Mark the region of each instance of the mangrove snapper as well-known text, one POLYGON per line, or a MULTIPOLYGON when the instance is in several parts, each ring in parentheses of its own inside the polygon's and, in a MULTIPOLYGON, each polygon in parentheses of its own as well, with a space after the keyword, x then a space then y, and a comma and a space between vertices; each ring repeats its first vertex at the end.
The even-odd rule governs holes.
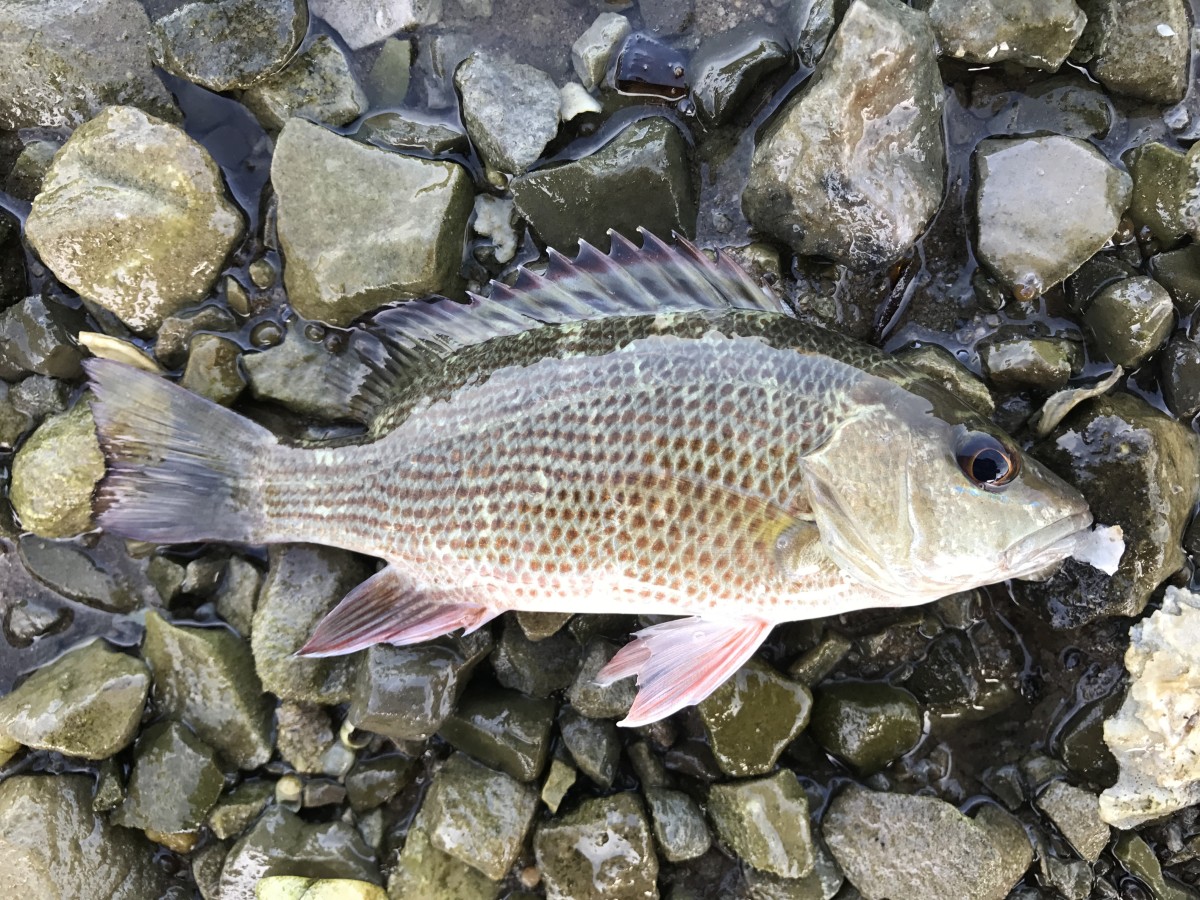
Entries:
POLYGON ((301 653, 315 656, 347 653, 378 642, 409 644, 480 626, 506 610, 685 615, 641 630, 600 672, 602 683, 636 675, 639 692, 624 725, 649 723, 705 698, 752 655, 775 624, 867 607, 917 604, 995 581, 1037 575, 1073 553, 1098 559, 1086 501, 958 398, 876 349, 801 322, 721 253, 713 260, 681 238, 672 247, 647 234, 640 249, 614 234, 608 256, 585 245, 574 262, 554 253, 545 275, 523 271, 514 286, 494 285, 490 299, 415 301, 387 310, 366 325, 352 414, 369 423, 363 442, 291 447, 257 424, 149 373, 104 360, 89 361, 98 434, 109 466, 96 496, 101 526, 125 537, 156 542, 320 543, 381 557, 388 565, 350 593, 320 624, 301 653))

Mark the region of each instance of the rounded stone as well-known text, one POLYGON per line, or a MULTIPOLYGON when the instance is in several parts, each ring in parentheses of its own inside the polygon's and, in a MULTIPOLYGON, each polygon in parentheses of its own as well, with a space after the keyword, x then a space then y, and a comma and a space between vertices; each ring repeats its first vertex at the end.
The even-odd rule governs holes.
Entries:
POLYGON ((813 736, 826 751, 843 760, 862 776, 871 775, 914 748, 921 738, 923 726, 921 707, 909 691, 883 683, 844 682, 825 685, 817 691, 810 731, 813 736))
POLYGON ((1109 284, 1098 293, 1084 313, 1084 321, 1091 332, 1098 350, 1114 363, 1129 369, 1136 368, 1161 348, 1170 334, 1174 324, 1174 308, 1169 293, 1150 277, 1140 276, 1109 284))
POLYGON ((48 538, 70 537, 93 528, 92 493, 105 471, 105 462, 96 437, 94 421, 89 403, 83 399, 67 412, 47 419, 30 437, 17 453, 13 462, 11 490, 11 502, 24 527, 37 535, 48 538))

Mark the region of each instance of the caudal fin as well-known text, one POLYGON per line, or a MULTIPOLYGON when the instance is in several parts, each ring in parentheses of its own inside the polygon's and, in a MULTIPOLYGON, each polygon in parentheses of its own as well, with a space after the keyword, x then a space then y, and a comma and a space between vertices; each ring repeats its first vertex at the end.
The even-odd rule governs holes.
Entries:
POLYGON ((277 440, 269 431, 237 414, 156 375, 111 360, 93 359, 84 362, 95 398, 92 407, 99 439, 107 462, 107 472, 98 489, 95 504, 102 527, 127 538, 166 543, 208 540, 259 544, 263 539, 261 472, 277 440))

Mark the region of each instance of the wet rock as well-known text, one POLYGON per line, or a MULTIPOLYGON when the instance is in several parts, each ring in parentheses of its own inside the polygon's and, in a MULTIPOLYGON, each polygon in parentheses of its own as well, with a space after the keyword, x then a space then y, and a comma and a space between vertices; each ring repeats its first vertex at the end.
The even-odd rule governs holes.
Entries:
POLYGON ((365 370, 348 341, 336 351, 330 348, 330 333, 320 324, 295 318, 288 322, 281 341, 259 352, 245 354, 242 361, 251 395, 257 399, 274 402, 304 416, 333 421, 347 419, 357 373, 365 370))
POLYGON ((983 381, 966 367, 949 350, 934 344, 926 344, 919 347, 900 351, 895 355, 909 366, 925 373, 986 417, 990 417, 995 410, 995 402, 983 381))
POLYGON ((762 774, 771 771, 783 750, 808 724, 813 698, 808 688, 781 676, 765 663, 752 659, 697 706, 715 757, 723 772, 734 777, 762 774))
POLYGON ((513 616, 530 641, 538 642, 550 637, 562 630, 572 618, 572 614, 528 612, 517 611, 513 616))
POLYGON ((149 671, 141 661, 128 655, 110 650, 103 641, 97 640, 70 652, 37 671, 12 692, 0 698, 0 737, 34 749, 49 750, 86 759, 102 759, 112 756, 132 742, 141 718, 150 683, 149 671))
POLYGON ((244 638, 249 638, 254 610, 257 598, 263 579, 262 575, 257 567, 237 555, 230 558, 216 596, 217 613, 244 638))
POLYGON ((535 833, 534 846, 538 867, 544 880, 547 900, 595 900, 649 898, 657 897, 658 860, 654 850, 650 827, 636 794, 626 792, 584 801, 575 812, 542 823, 535 833))
POLYGON ((313 774, 322 772, 325 755, 337 744, 329 713, 324 707, 314 704, 282 701, 276 711, 276 746, 282 759, 298 773, 313 774))
POLYGON ((14 407, 19 411, 38 421, 46 417, 65 410, 70 392, 69 386, 58 379, 42 376, 30 376, 12 387, 11 400, 14 407))
POLYGON ((155 357, 163 366, 174 369, 185 365, 193 337, 200 332, 228 332, 236 329, 236 321, 229 311, 221 306, 212 304, 165 318, 158 329, 154 350, 155 357))
POLYGON ((1048 581, 1013 583, 1019 597, 1048 609, 1053 627, 1075 627, 1100 617, 1117 615, 1134 616, 1142 611, 1152 590, 1184 563, 1180 543, 1196 492, 1200 459, 1193 433, 1136 397, 1125 393, 1096 398, 1075 409, 1049 436, 1035 445, 1033 455, 1082 491, 1097 522, 1122 526, 1126 549, 1116 573, 1110 577, 1087 565, 1070 560, 1048 581))
POLYGON ((1156 254, 1149 262, 1150 273, 1155 280, 1169 291, 1181 315, 1190 315, 1200 304, 1200 244, 1190 244, 1178 250, 1156 254))
POLYGON ((4 189, 15 198, 31 202, 40 190, 45 174, 61 144, 55 141, 43 140, 35 140, 29 142, 13 164, 4 185, 4 189))
POLYGON ((569 706, 562 708, 559 718, 559 730, 565 745, 579 769, 603 790, 610 787, 615 777, 617 764, 620 758, 621 746, 616 727, 611 720, 590 718, 569 706))
POLYGON ((888 0, 862 0, 851 5, 805 89, 781 109, 756 147, 742 204, 751 223, 802 254, 827 256, 858 269, 888 264, 904 253, 918 238, 942 201, 945 158, 941 124, 942 94, 933 36, 925 16, 888 0))
POLYGON ((57 304, 48 303, 39 296, 30 296, 0 313, 0 378, 15 380, 30 372, 58 378, 73 379, 79 376, 81 353, 72 340, 73 315, 57 304))
POLYGON ((1111 237, 1130 199, 1132 182, 1128 175, 1110 164, 1092 145, 1078 139, 1054 135, 1047 137, 985 140, 979 144, 975 156, 978 178, 976 209, 979 231, 977 251, 981 260, 1008 286, 1036 296, 1073 273, 1111 237))
POLYGON ((15 408, 10 399, 10 389, 7 382, 0 381, 0 450, 10 451, 19 439, 33 424, 33 418, 15 408))
POLYGON ((497 263, 509 263, 515 255, 519 239, 514 227, 516 219, 514 203, 510 198, 503 198, 482 194, 475 199, 472 229, 476 234, 490 239, 490 251, 497 263))
POLYGON ((1023 390, 1032 388, 1046 392, 1051 392, 1065 387, 1073 372, 1081 367, 1079 344, 1062 339, 1015 336, 987 341, 980 346, 980 359, 985 376, 992 385, 1003 390, 1023 390))
POLYGON ((220 798, 208 816, 208 823, 217 838, 223 840, 239 835, 254 821, 275 795, 273 782, 267 780, 243 782, 231 793, 220 798))
POLYGON ((1136 147, 1124 154, 1122 158, 1130 173, 1133 185, 1129 214, 1136 228, 1143 229, 1164 247, 1170 247, 1178 243, 1187 235, 1188 229, 1184 219, 1184 209, 1188 187, 1194 186, 1195 178, 1189 171, 1183 153, 1156 142, 1136 147))
POLYGON ((1147 0, 1135 4, 1116 0, 1084 0, 1081 4, 1087 15, 1088 23, 1074 58, 1087 62, 1091 74, 1110 90, 1155 103, 1166 104, 1181 100, 1186 89, 1189 52, 1189 23, 1186 4, 1181 0, 1147 0))
POLYGON ((971 95, 973 113, 989 115, 987 131, 994 135, 1023 136, 1045 131, 1084 139, 1106 137, 1117 117, 1112 98, 1092 81, 1069 67, 1064 67, 1053 77, 1031 83, 1020 82, 1018 86, 998 73, 995 78, 981 77, 974 82, 971 95))
POLYGON ((463 237, 473 201, 470 179, 457 164, 401 156, 376 149, 299 119, 291 119, 280 134, 272 164, 272 179, 278 198, 278 235, 285 258, 284 276, 290 302, 299 314, 341 326, 386 301, 437 293, 446 290, 459 265, 463 237), (339 172, 336 180, 324 176, 332 168, 339 172))
POLYGON ((461 96, 463 122, 481 157, 488 166, 505 173, 520 174, 537 161, 545 147, 557 133, 560 103, 558 87, 547 74, 531 66, 516 63, 507 57, 476 51, 469 55, 455 72, 454 83, 461 96))
POLYGON ((174 74, 215 91, 226 91, 246 87, 282 67, 303 38, 307 25, 306 5, 302 0, 208 0, 204 2, 173 3, 168 14, 155 19, 154 26, 162 45, 160 60, 163 67, 174 74))
POLYGON ((387 894, 381 887, 367 882, 345 879, 317 879, 298 876, 268 876, 262 880, 256 888, 256 900, 387 900, 387 894))
POLYGON ((557 813, 562 801, 577 779, 577 770, 567 762, 556 758, 551 761, 550 769, 543 784, 540 794, 540 798, 552 814, 557 813))
POLYGON ((568 632, 559 632, 537 642, 531 640, 513 618, 506 618, 501 638, 490 660, 500 684, 534 697, 545 698, 554 692, 566 689, 573 680, 580 661, 581 647, 568 632))
POLYGON ((1101 818, 1099 801, 1096 795, 1060 780, 1051 782, 1036 799, 1037 806, 1054 824, 1075 850, 1084 860, 1094 863, 1107 845, 1110 835, 1110 829, 1101 818))
POLYGON ((1173 414, 1185 421, 1193 418, 1200 409, 1200 344, 1186 336, 1186 332, 1180 331, 1170 338, 1160 358, 1160 382, 1165 402, 1173 414))
POLYGON ((354 587, 371 574, 371 568, 361 559, 343 551, 310 545, 273 546, 269 555, 269 571, 253 620, 251 645, 257 673, 265 690, 283 699, 305 702, 335 704, 350 700, 359 660, 357 656, 326 658, 302 658, 294 655, 307 641, 318 622, 354 587))
POLYGON ((226 406, 233 404, 247 384, 239 364, 242 352, 241 346, 235 342, 217 335, 203 334, 196 336, 192 343, 187 365, 180 383, 186 389, 226 406))
POLYGON ((442 0, 308 0, 311 13, 323 19, 338 32, 352 50, 357 50, 378 42, 395 33, 417 30, 422 26, 436 23, 440 18, 443 4, 442 0))
POLYGON ((125 803, 113 814, 113 822, 124 826, 168 834, 195 831, 204 823, 209 812, 215 804, 223 788, 223 775, 215 760, 215 751, 184 726, 173 721, 153 726, 142 734, 137 742, 135 760, 129 781, 125 803))
POLYGON ((916 700, 909 692, 885 683, 843 682, 826 685, 817 691, 810 732, 823 749, 843 760, 862 776, 872 775, 915 747, 921 737, 923 729, 922 711, 916 700))
POLYGON ((710 124, 722 124, 738 112, 753 89, 762 78, 785 64, 790 53, 785 37, 781 31, 760 21, 750 20, 731 30, 707 39, 693 58, 691 68, 694 73, 692 96, 701 119, 710 124))
POLYGON ((1163 346, 1174 324, 1174 310, 1170 295, 1150 277, 1141 276, 1116 282, 1105 287, 1095 297, 1084 313, 1084 321, 1091 332, 1097 349, 1112 362, 1129 369, 1138 367, 1163 346))
POLYGON ((225 196, 219 168, 205 150, 180 129, 129 106, 113 106, 77 129, 56 156, 26 222, 26 237, 60 281, 111 312, 138 332, 153 332, 165 316, 202 299, 209 292, 243 228, 241 215, 225 196))
POLYGON ((425 740, 435 733, 452 713, 460 690, 464 666, 464 657, 448 647, 427 644, 411 647, 373 646, 367 650, 359 670, 347 717, 356 727, 398 740, 425 740))
POLYGON ((961 814, 953 805, 932 797, 877 793, 852 785, 840 793, 831 803, 821 827, 826 842, 845 874, 866 900, 881 900, 888 897, 921 897, 930 900, 1003 900, 1011 887, 1022 877, 1032 861, 1032 848, 1021 824, 997 806, 982 806, 972 819, 961 814))
POLYGON ((929 645, 924 657, 914 668, 906 684, 922 703, 931 717, 955 722, 983 720, 1002 711, 1018 700, 1016 685, 1019 669, 1010 651, 1005 648, 987 622, 972 629, 969 637, 961 631, 952 630, 942 633, 929 645))
POLYGON ((973 0, 963 3, 952 0, 924 0, 916 5, 927 10, 942 54, 969 62, 988 65, 1010 60, 1026 66, 1052 71, 1058 70, 1083 32, 1087 18, 1073 0, 1055 0, 1031 5, 1028 0, 973 0))
POLYGON ((413 761, 402 756, 391 754, 356 763, 346 777, 346 786, 348 798, 354 811, 361 814, 386 803, 412 781, 416 774, 416 766, 413 761))
POLYGON ((169 881, 164 871, 154 863, 155 848, 137 832, 114 826, 92 810, 92 780, 85 775, 15 775, 0 782, 0 891, 4 896, 64 900, 139 900, 168 896, 169 881))
POLYGON ((353 826, 342 822, 308 824, 291 811, 275 806, 268 809, 249 832, 230 849, 222 869, 219 895, 222 900, 255 900, 255 886, 263 877, 289 875, 323 878, 344 878, 379 883, 379 876, 373 853, 353 826))
POLYGON ((152 578, 153 560, 132 558, 123 539, 113 535, 89 536, 70 541, 46 540, 31 534, 23 534, 18 543, 21 559, 27 569, 40 581, 66 597, 106 611, 129 612, 146 607, 159 605, 164 598, 152 578))
POLYGON ((354 120, 366 110, 368 101, 351 68, 349 60, 338 45, 326 35, 320 35, 303 51, 291 59, 285 68, 259 81, 242 94, 241 100, 267 131, 279 132, 291 117, 297 117, 332 126, 342 126, 354 120))
POLYGON ((529 782, 539 777, 546 763, 556 704, 552 700, 532 698, 515 691, 473 687, 462 700, 453 714, 444 722, 439 731, 440 736, 455 747, 523 782, 529 782))
POLYGON ((785 769, 769 777, 714 786, 709 792, 708 813, 721 841, 739 858, 756 869, 786 878, 801 878, 812 872, 814 864, 812 836, 810 830, 807 798, 794 773, 785 769))
POLYGON ((581 239, 604 249, 608 246, 607 232, 610 228, 634 239, 640 226, 658 235, 677 231, 689 236, 695 233, 697 209, 691 179, 687 145, 677 128, 663 117, 647 117, 627 126, 608 144, 582 159, 515 177, 510 186, 518 210, 545 243, 565 253, 574 253, 581 239))
POLYGON ((594 678, 599 671, 617 653, 617 648, 609 642, 595 637, 585 647, 582 660, 574 681, 567 692, 568 701, 583 715, 592 718, 616 718, 625 716, 632 705, 636 692, 635 680, 631 678, 621 680, 605 686, 594 683, 594 678))
POLYGON ((593 90, 600 85, 606 74, 611 56, 631 32, 631 25, 626 17, 613 12, 602 12, 572 46, 571 56, 573 69, 586 89, 593 90))
POLYGON ((476 869, 493 880, 501 880, 507 875, 521 849, 532 823, 538 800, 536 791, 509 776, 486 767, 459 752, 449 759, 435 777, 423 806, 424 825, 434 846, 476 869))
POLYGON ((68 537, 92 529, 92 492, 105 470, 104 460, 95 435, 95 427, 89 403, 82 399, 70 411, 46 420, 29 438, 17 453, 13 461, 10 500, 24 527, 38 535, 49 538, 68 537))
POLYGON ((453 153, 466 154, 469 149, 469 141, 465 133, 440 122, 426 122, 408 110, 383 112, 370 117, 364 122, 359 136, 371 143, 386 149, 417 149, 434 156, 442 156, 453 153))
POLYGON ((1200 596, 1172 587, 1167 589, 1162 608, 1132 627, 1124 662, 1132 683, 1118 713, 1104 723, 1104 738, 1121 768, 1118 782, 1100 795, 1100 816, 1106 823, 1126 830, 1200 801, 1200 737, 1189 723, 1197 712, 1193 684, 1196 679, 1200 626, 1200 596))
POLYGON ((828 631, 821 639, 817 645, 797 659, 788 669, 789 676, 796 681, 811 687, 817 685, 832 673, 851 651, 853 644, 848 638, 838 632, 828 631))
POLYGON ((45 0, 41 2, 6 3, 0 10, 0 58, 7 60, 0 73, 0 130, 39 127, 70 129, 81 124, 109 104, 125 103, 175 121, 180 117, 168 91, 154 73, 149 43, 150 23, 138 0, 95 0, 81 13, 77 0, 45 0))
POLYGON ((375 108, 401 105, 403 103, 409 89, 413 48, 413 42, 407 39, 388 38, 380 47, 365 80, 370 106, 375 108))
POLYGON ((254 663, 249 646, 234 634, 222 628, 197 628, 177 627, 167 622, 154 610, 146 615, 146 634, 143 653, 154 672, 154 697, 159 710, 190 725, 199 737, 217 750, 231 763, 241 769, 252 769, 264 764, 271 756, 270 727, 271 705, 254 670, 254 663))
POLYGON ((670 862, 677 863, 696 858, 706 853, 711 844, 711 835, 703 813, 697 803, 684 792, 650 786, 642 789, 651 817, 655 838, 664 858, 670 862))
POLYGON ((1121 865, 1147 886, 1155 900, 1194 900, 1196 893, 1195 889, 1186 887, 1172 879, 1165 878, 1163 874, 1161 864, 1153 849, 1140 837, 1131 833, 1126 833, 1119 836, 1113 846, 1113 855, 1121 865))
POLYGON ((440 850, 432 844, 422 813, 418 814, 408 832, 403 848, 388 881, 388 895, 393 900, 416 898, 424 900, 494 900, 499 896, 501 887, 474 868, 440 850))

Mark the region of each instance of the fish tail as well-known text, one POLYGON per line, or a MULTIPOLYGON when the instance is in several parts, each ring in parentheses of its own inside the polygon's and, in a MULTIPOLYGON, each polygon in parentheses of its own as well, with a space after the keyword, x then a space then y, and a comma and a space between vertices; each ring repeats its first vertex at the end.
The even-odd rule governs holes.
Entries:
POLYGON ((102 528, 131 539, 165 543, 211 540, 244 543, 263 543, 266 533, 263 512, 263 472, 278 444, 274 436, 256 423, 149 372, 104 359, 92 359, 84 362, 94 396, 92 408, 108 469, 96 492, 95 507, 102 528))

